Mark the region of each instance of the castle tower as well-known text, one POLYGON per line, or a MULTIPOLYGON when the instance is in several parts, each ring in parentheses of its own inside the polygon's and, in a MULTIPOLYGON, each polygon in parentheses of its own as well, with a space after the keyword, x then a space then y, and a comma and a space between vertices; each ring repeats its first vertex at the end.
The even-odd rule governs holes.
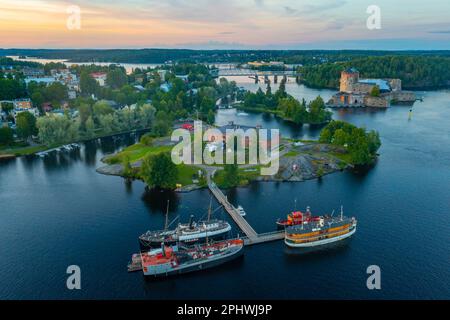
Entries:
POLYGON ((358 83, 359 79, 359 72, 354 68, 350 68, 341 72, 340 85, 340 92, 351 93, 354 91, 354 84, 358 83))

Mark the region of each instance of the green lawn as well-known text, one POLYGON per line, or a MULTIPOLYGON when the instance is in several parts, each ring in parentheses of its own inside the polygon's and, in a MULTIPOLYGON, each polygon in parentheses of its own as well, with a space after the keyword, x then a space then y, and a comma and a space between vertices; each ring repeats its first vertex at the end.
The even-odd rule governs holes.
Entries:
POLYGON ((181 164, 177 166, 178 170, 178 179, 177 183, 181 184, 183 186, 193 184, 192 180, 194 175, 198 176, 199 167, 181 164))
POLYGON ((347 152, 345 153, 334 152, 330 154, 332 155, 344 162, 348 164, 352 164, 352 161, 350 153, 347 152))
POLYGON ((0 155, 7 155, 22 156, 31 154, 42 151, 48 149, 48 146, 42 145, 39 145, 35 146, 25 146, 5 147, 0 149, 0 155))
POLYGON ((291 150, 284 155, 286 157, 295 157, 300 154, 300 152, 293 150, 291 150))
MULTIPOLYGON (((260 172, 261 167, 260 165, 256 165, 256 166, 245 168, 240 168, 238 169, 239 179, 239 186, 243 186, 247 185, 250 181, 254 180, 260 176, 261 170, 260 172)), ((224 170, 220 170, 215 172, 214 178, 214 182, 220 187, 224 187, 225 185, 224 181, 225 177, 225 173, 224 170)))
POLYGON ((105 162, 109 164, 115 164, 123 162, 126 157, 128 157, 129 161, 132 163, 142 159, 149 155, 155 155, 164 152, 168 152, 173 148, 170 146, 149 146, 138 143, 124 149, 120 152, 114 155, 105 158, 105 162))

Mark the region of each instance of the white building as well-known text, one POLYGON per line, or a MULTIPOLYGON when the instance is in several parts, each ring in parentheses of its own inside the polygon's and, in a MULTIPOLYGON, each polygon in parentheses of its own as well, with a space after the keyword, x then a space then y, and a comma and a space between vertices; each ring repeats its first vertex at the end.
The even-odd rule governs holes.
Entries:
POLYGON ((107 73, 101 72, 95 72, 90 74, 91 76, 92 77, 98 82, 100 86, 104 86, 106 85, 107 73))

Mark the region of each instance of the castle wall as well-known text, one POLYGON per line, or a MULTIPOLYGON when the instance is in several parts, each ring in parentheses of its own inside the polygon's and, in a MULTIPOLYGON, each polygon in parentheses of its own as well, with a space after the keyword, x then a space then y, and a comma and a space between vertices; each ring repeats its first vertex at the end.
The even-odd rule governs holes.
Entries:
POLYGON ((389 79, 389 85, 390 85, 393 92, 400 91, 402 91, 402 83, 400 79, 389 79))
POLYGON ((414 102, 416 99, 416 95, 414 92, 408 91, 401 91, 399 92, 392 92, 391 95, 391 99, 396 101, 399 102, 414 102))
POLYGON ((390 107, 390 101, 389 96, 374 97, 370 96, 365 96, 364 99, 364 105, 367 107, 382 108, 386 108, 390 107))
POLYGON ((375 86, 375 85, 363 83, 355 83, 357 84, 353 85, 353 89, 352 93, 357 94, 369 94, 375 86))

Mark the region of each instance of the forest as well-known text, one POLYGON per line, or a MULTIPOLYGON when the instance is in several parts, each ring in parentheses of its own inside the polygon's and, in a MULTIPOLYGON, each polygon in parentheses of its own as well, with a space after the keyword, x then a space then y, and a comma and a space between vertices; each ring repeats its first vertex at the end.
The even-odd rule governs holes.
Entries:
POLYGON ((328 88, 335 89, 339 88, 339 81, 341 71, 349 67, 355 67, 360 72, 360 76, 364 78, 398 78, 402 80, 402 85, 404 89, 431 89, 446 88, 450 87, 450 57, 424 56, 386 56, 374 57, 368 57, 355 59, 347 62, 327 63, 299 68, 304 83, 311 87, 328 88))

